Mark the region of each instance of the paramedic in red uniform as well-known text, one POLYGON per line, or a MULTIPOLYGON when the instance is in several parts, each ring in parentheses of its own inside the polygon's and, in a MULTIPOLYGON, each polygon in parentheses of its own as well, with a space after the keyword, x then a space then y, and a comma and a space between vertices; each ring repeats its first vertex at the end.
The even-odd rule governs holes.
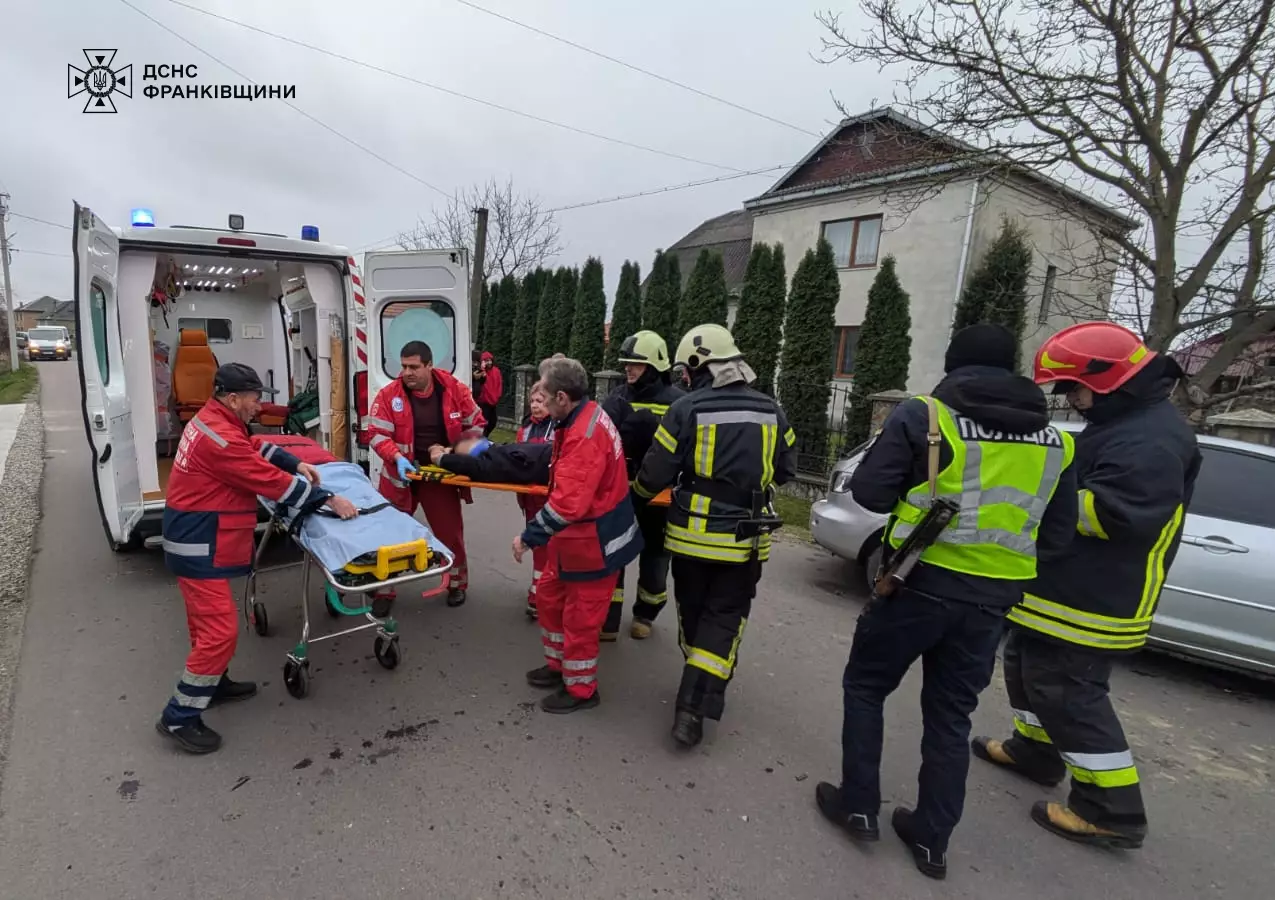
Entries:
POLYGON ((258 689, 254 683, 232 681, 226 673, 237 643, 238 610, 228 579, 246 575, 251 571, 259 495, 298 509, 324 504, 346 520, 358 513, 353 504, 318 487, 318 470, 270 442, 251 442, 247 424, 260 413, 262 393, 276 393, 264 387, 253 368, 234 362, 220 367, 215 374, 213 396, 184 428, 168 483, 163 525, 163 545, 167 567, 176 575, 186 608, 192 647, 182 676, 157 725, 158 731, 192 753, 209 753, 221 747, 221 736, 203 723, 202 713, 209 705, 252 697, 258 689))
MULTIPOLYGON (((435 535, 456 557, 448 582, 447 606, 457 607, 465 602, 468 583, 462 507, 462 502, 473 503, 470 489, 423 481, 409 482, 405 476, 417 466, 428 464, 431 445, 452 446, 461 439, 482 437, 485 420, 468 387, 451 374, 434 367, 431 348, 423 341, 410 341, 400 351, 401 375, 376 395, 366 420, 369 446, 385 463, 378 487, 379 492, 397 508, 411 515, 420 504, 435 535)), ((373 615, 386 616, 394 592, 390 591, 375 597, 373 615)))
POLYGON ((480 364, 475 376, 476 381, 482 386, 478 388, 477 401, 487 422, 483 434, 488 437, 497 425, 497 407, 503 392, 503 377, 499 368, 495 366, 493 353, 483 350, 480 359, 480 364))
POLYGON ((548 552, 537 590, 537 610, 547 665, 527 673, 527 681, 534 687, 558 689, 540 702, 543 709, 551 713, 567 713, 596 706, 599 701, 596 683, 600 631, 607 614, 617 573, 640 554, 643 544, 632 504, 623 447, 616 426, 597 403, 587 399, 589 380, 584 368, 576 359, 547 359, 540 364, 540 383, 546 396, 546 406, 555 426, 548 499, 511 546, 518 563, 529 550, 547 545, 548 552))

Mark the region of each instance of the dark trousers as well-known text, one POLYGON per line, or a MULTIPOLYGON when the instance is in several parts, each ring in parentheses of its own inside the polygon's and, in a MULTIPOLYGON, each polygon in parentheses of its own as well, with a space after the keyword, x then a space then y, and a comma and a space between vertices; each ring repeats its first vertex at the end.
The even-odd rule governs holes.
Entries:
POLYGON ((679 623, 679 642, 686 661, 676 703, 677 708, 719 721, 724 708, 726 689, 736 667, 739 647, 762 569, 762 562, 730 563, 713 562, 673 555, 671 565, 679 623))
POLYGON ((997 648, 1004 629, 1004 611, 971 604, 923 597, 905 589, 888 598, 874 597, 860 614, 843 680, 844 695, 842 801, 848 812, 878 815, 881 803, 879 772, 883 741, 883 708, 886 697, 895 690, 914 661, 921 658, 923 667, 921 698, 923 732, 917 803, 914 820, 919 840, 935 854, 945 852, 951 834, 962 815, 969 761, 970 717, 993 675, 997 648))
MULTIPOLYGON (((638 502, 635 515, 645 543, 638 560, 637 597, 633 606, 633 616, 650 622, 654 621, 666 604, 668 579, 671 557, 664 547, 664 535, 667 513, 664 508, 638 502)), ((625 571, 621 570, 618 574, 603 632, 607 634, 617 634, 620 628, 625 597, 625 571)))
POLYGON ((1021 769, 1048 781, 1060 781, 1069 770, 1072 776, 1068 808, 1093 825, 1138 836, 1146 833, 1147 821, 1137 773, 1123 730, 1109 697, 1112 654, 1050 640, 1012 626, 1004 653, 1005 682, 1014 716, 1015 733, 1005 744, 1005 750, 1021 769))
POLYGON ((496 427, 498 418, 497 409, 497 404, 479 402, 478 405, 483 414, 486 424, 483 431, 484 437, 489 437, 492 432, 496 427))

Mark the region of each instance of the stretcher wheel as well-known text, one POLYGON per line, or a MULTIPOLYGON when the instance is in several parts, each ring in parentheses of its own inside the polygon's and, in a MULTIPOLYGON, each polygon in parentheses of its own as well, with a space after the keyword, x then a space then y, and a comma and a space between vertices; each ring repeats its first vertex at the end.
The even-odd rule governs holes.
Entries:
POLYGON ((401 660, 401 655, 397 636, 387 638, 377 635, 374 645, 374 653, 379 663, 386 669, 395 669, 401 660))
POLYGON ((269 623, 267 611, 265 605, 260 602, 254 602, 252 606, 254 629, 259 636, 267 636, 269 632, 269 623))
POLYGON ((294 698, 301 699, 307 695, 309 686, 309 671, 308 660, 301 663, 288 659, 285 663, 283 673, 286 689, 294 698))

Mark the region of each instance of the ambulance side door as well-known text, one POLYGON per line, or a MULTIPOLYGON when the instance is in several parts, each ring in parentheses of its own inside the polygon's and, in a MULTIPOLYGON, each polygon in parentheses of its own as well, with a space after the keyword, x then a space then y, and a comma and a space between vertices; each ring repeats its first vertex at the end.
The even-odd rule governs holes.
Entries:
MULTIPOLYGON (((104 529, 113 549, 123 549, 130 541, 135 527, 143 517, 143 494, 132 423, 132 411, 126 381, 117 289, 119 269, 119 240, 115 233, 88 209, 76 203, 73 228, 73 253, 75 272, 76 356, 80 379, 85 428, 93 456, 93 478, 104 529)), ((149 399, 152 395, 150 384, 138 388, 138 395, 149 399)))

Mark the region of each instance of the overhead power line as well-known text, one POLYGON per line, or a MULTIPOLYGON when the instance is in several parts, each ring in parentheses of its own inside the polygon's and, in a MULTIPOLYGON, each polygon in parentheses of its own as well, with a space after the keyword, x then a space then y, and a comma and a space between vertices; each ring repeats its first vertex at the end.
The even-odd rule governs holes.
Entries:
POLYGON ((54 257, 63 257, 68 258, 72 255, 70 253, 62 252, 45 251, 16 248, 11 247, 10 252, 17 254, 25 253, 30 254, 54 257))
MULTIPOLYGON (((602 134, 524 111, 436 84, 262 28, 176 0, 166 0, 166 2, 202 15, 373 71, 455 97, 527 119, 606 142, 670 158, 731 172, 742 171, 737 168, 700 159, 602 134)), ((127 0, 119 0, 135 9, 127 0)))
POLYGON ((67 230, 71 230, 71 226, 32 216, 22 214, 10 211, 9 215, 13 217, 41 224, 48 226, 67 230))
MULTIPOLYGON (((287 100, 280 101, 305 118, 337 137, 393 169, 441 195, 450 199, 451 195, 447 192, 414 173, 407 170, 324 122, 287 100)), ((171 35, 236 75, 251 85, 257 85, 255 81, 226 62, 188 39, 162 22, 140 9, 128 0, 118 1, 171 35)))
POLYGON ((821 137, 819 133, 785 121, 718 96, 620 59, 479 5, 469 0, 454 0, 459 4, 553 40, 588 54, 652 78, 745 113, 781 126, 812 136, 821 137))

